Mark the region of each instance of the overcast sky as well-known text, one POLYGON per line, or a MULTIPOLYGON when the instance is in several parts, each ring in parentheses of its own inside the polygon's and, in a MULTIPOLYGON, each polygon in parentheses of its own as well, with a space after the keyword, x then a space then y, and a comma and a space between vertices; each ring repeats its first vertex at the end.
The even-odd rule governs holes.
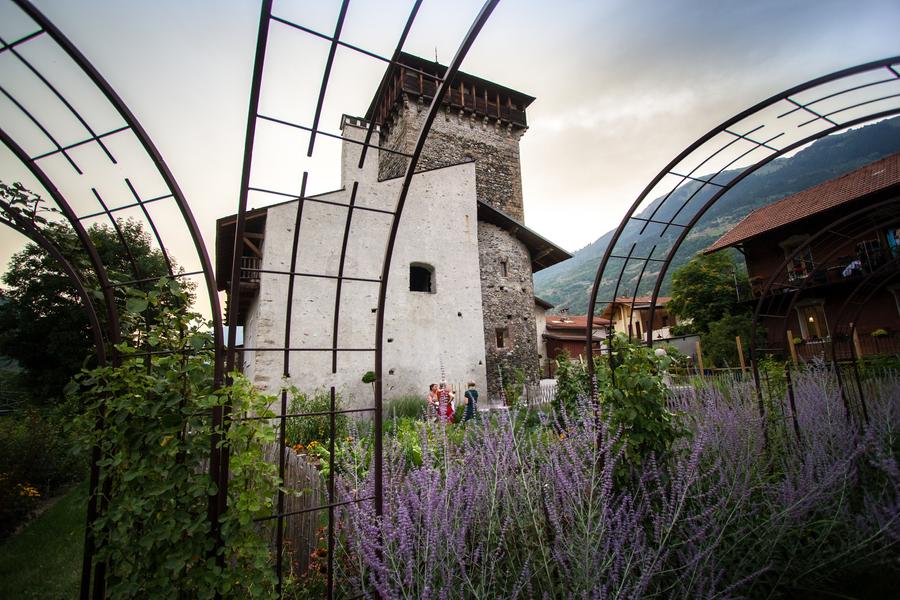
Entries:
MULTIPOLYGON (((748 106, 793 85, 859 63, 900 54, 900 3, 895 0, 813 1, 684 0, 563 2, 504 0, 463 64, 464 70, 537 97, 528 114, 530 129, 521 142, 526 224, 572 252, 614 227, 647 182, 673 157, 702 134, 748 106)), ((236 210, 251 69, 259 9, 253 0, 206 1, 34 0, 37 4, 80 48, 125 100, 161 151, 190 202, 209 245, 214 240, 214 219, 236 210)), ((273 39, 276 48, 297 59, 272 63, 272 79, 294 79, 263 100, 264 110, 292 112, 304 122, 317 93, 326 44, 298 36, 288 39, 282 27, 273 39)), ((447 63, 481 2, 426 0, 406 50, 447 63)), ((339 56, 322 126, 337 133, 339 113, 364 114, 384 65, 346 52, 339 56)), ((412 1, 351 1, 344 32, 347 40, 389 56, 412 1)), ((276 13, 324 32, 333 30, 338 0, 276 1, 276 13)), ((314 191, 337 188, 337 155, 316 162, 314 191)), ((296 184, 305 165, 293 160, 300 152, 287 151, 267 163, 296 184)), ((9 178, 15 170, 6 154, 0 177, 9 178)), ((5 265, 12 238, 0 232, 8 242, 0 257, 5 265)))

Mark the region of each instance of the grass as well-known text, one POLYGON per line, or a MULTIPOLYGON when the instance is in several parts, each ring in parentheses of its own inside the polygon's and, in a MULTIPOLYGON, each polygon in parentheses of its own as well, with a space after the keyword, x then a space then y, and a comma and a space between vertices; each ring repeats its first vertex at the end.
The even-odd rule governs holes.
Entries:
POLYGON ((33 599, 64 599, 77 597, 79 590, 88 484, 84 482, 71 489, 53 505, 23 529, 0 544, 0 598, 33 599))
POLYGON ((386 419, 407 417, 410 418, 422 418, 425 414, 428 408, 426 399, 424 397, 415 395, 403 395, 390 400, 385 404, 384 411, 386 419))

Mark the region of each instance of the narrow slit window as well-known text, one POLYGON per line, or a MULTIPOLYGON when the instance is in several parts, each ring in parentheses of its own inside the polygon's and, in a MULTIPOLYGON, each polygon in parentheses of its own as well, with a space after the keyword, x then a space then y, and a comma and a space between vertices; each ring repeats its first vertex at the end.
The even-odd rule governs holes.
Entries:
POLYGON ((503 278, 508 276, 508 265, 507 260, 501 260, 500 263, 500 274, 503 278))
POLYGON ((497 349, 507 348, 509 341, 509 335, 508 328, 504 327, 495 329, 497 349))

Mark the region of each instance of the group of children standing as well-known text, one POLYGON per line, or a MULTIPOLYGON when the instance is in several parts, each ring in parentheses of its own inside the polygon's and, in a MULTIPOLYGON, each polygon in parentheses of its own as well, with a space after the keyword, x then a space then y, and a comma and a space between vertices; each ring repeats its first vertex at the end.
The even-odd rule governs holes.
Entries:
MULTIPOLYGON (((455 394, 443 380, 440 384, 433 383, 429 386, 429 390, 427 398, 430 414, 439 421, 454 422, 454 402, 455 394)), ((478 392, 474 381, 469 381, 464 395, 465 401, 464 412, 462 418, 456 420, 468 421, 474 418, 477 413, 478 392)))

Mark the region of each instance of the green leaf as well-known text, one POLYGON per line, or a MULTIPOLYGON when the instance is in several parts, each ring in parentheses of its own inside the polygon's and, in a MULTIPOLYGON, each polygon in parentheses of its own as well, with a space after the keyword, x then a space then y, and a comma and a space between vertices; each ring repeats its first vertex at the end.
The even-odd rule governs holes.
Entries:
POLYGON ((126 310, 131 313, 140 313, 147 309, 149 304, 146 298, 132 297, 127 299, 126 304, 126 310))

